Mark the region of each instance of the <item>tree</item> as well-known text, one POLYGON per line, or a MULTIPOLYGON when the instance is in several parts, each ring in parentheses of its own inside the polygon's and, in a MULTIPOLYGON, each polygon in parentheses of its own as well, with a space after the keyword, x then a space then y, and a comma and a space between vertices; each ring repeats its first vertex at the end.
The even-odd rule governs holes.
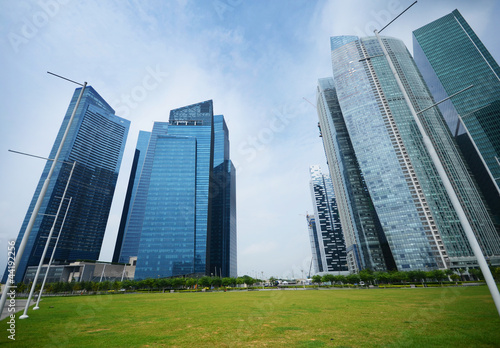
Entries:
POLYGON ((338 275, 337 277, 336 275, 336 281, 340 282, 342 287, 343 287, 344 284, 347 283, 347 279, 346 276, 342 275, 338 275))
POLYGON ((235 286, 236 284, 236 278, 232 277, 224 277, 222 280, 222 285, 225 287, 235 286))
POLYGON ((166 288, 171 288, 172 286, 172 280, 168 278, 162 278, 157 280, 157 284, 160 290, 161 289, 164 293, 166 288))
POLYGON ((191 288, 195 286, 197 283, 197 279, 193 278, 187 278, 185 282, 185 284, 187 288, 191 288))
POLYGON ((181 288, 185 286, 186 282, 185 278, 179 277, 172 279, 172 286, 175 288, 181 288))
POLYGON ((452 271, 454 270, 449 269, 447 269, 444 271, 445 275, 449 277, 450 280, 451 278, 450 276, 455 273, 452 271))
POLYGON ((359 272, 359 274, 360 280, 366 283, 372 283, 375 278, 373 273, 374 272, 369 269, 365 269, 359 272))
POLYGON ((203 288, 207 288, 210 287, 211 280, 210 277, 206 276, 202 276, 198 281, 198 285, 203 288))
POLYGON ((321 277, 321 281, 324 283, 328 283, 329 281, 333 286, 333 284, 335 280, 335 276, 331 274, 326 274, 321 277))
POLYGON ((253 284, 257 281, 251 277, 247 275, 242 276, 244 277, 240 277, 242 278, 244 283, 248 286, 254 285, 253 284))
POLYGON ((417 270, 419 271, 415 271, 415 275, 416 279, 417 279, 422 282, 423 285, 427 276, 426 272, 421 270, 417 270))
POLYGON ((360 282, 360 278, 358 274, 351 274, 347 276, 346 279, 349 284, 356 284, 360 282))
POLYGON ((322 277, 319 275, 314 275, 312 278, 312 282, 317 284, 318 286, 322 281, 322 277))
POLYGON ((390 277, 389 273, 385 272, 377 272, 373 275, 375 275, 375 279, 380 283, 384 284, 388 284, 389 283, 391 278, 390 277))
POLYGON ((492 272, 492 274, 494 278, 496 281, 500 281, 500 267, 495 267, 492 272))
POLYGON ((477 280, 483 280, 484 278, 482 273, 480 269, 472 268, 474 269, 469 269, 469 273, 474 276, 477 280))
POLYGON ((417 281, 417 272, 416 270, 412 270, 407 272, 406 271, 408 278, 408 279, 410 282, 414 282, 417 281))
POLYGON ((437 269, 439 270, 434 270, 430 272, 432 275, 432 277, 441 283, 441 287, 442 286, 442 282, 446 277, 446 275, 444 271, 437 269))
POLYGON ((212 278, 211 279, 211 286, 215 287, 216 288, 220 287, 222 283, 222 279, 219 277, 214 277, 212 278))
POLYGON ((26 289, 26 284, 24 282, 20 282, 17 286, 17 292, 19 293, 23 293, 26 289))

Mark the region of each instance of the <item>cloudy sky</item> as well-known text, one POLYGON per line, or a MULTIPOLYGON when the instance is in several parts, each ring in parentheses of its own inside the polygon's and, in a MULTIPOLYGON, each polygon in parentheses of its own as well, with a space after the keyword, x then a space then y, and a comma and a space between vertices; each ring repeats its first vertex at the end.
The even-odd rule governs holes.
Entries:
MULTIPOLYGON (((309 270, 311 255, 305 213, 312 212, 308 167, 318 163, 327 172, 314 104, 317 79, 331 75, 329 37, 337 35, 369 36, 414 1, 408 0, 142 0, 62 0, 18 1, 0 0, 0 106, 0 266, 6 263, 8 241, 16 238, 44 165, 44 161, 11 153, 8 148, 47 157, 76 85, 46 74, 50 71, 93 86, 121 116, 131 120, 131 128, 100 258, 103 262, 111 260, 133 155, 139 130, 151 130, 154 121, 167 121, 171 109, 210 99, 214 100, 214 112, 225 116, 230 132, 231 156, 237 168, 238 252, 238 273, 254 276, 300 277, 309 270)), ((411 31, 458 8, 496 59, 500 60, 499 26, 500 2, 495 0, 421 0, 382 34, 403 39, 412 52, 411 31)))

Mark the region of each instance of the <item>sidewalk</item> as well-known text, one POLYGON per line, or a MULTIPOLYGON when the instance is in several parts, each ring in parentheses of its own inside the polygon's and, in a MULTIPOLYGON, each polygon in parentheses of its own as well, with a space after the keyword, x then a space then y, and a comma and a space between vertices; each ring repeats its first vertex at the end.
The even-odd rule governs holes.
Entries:
MULTIPOLYGON (((16 299, 15 305, 15 313, 16 313, 20 311, 24 311, 25 306, 27 301, 27 299, 16 299)), ((3 320, 8 317, 14 312, 9 312, 9 301, 7 300, 4 308, 0 317, 0 320, 3 320)), ((34 305, 37 301, 32 300, 30 304, 30 307, 34 305)))

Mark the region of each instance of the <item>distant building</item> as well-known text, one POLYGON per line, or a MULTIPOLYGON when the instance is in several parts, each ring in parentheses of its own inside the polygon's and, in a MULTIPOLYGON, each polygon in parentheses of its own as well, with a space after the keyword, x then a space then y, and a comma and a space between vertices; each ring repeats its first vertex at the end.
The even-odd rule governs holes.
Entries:
MULTIPOLYGON (((73 282, 90 281, 94 282, 132 280, 134 278, 136 263, 136 258, 131 258, 127 264, 114 264, 99 262, 74 262, 64 265, 51 265, 46 283, 63 282, 73 282)), ((27 269, 24 281, 26 285, 34 280, 38 266, 32 266, 27 269)), ((48 266, 43 264, 36 283, 42 284, 48 266)))
POLYGON ((307 214, 306 218, 308 226, 310 242, 311 244, 312 262, 311 266, 314 266, 314 274, 324 271, 323 267, 323 263, 321 261, 320 243, 317 231, 314 215, 307 214))
POLYGON ((451 132, 461 149, 493 214, 497 229, 500 234, 500 196, 499 192, 500 170, 500 67, 457 9, 453 12, 418 29, 413 32, 413 41, 415 61, 436 101, 439 101, 471 85, 472 88, 457 95, 439 105, 441 111, 451 132), (485 167, 458 116, 460 115, 486 165, 485 167))
POLYGON ((347 271, 346 250, 341 224, 339 219, 338 210, 332 183, 330 177, 322 173, 319 166, 315 165, 310 167, 310 173, 311 177, 310 186, 313 204, 314 214, 314 219, 307 217, 310 224, 314 223, 315 227, 310 226, 310 233, 312 230, 312 237, 311 242, 313 253, 313 258, 317 264, 315 268, 320 272, 334 272, 347 271))
POLYGON ((129 212, 124 211, 123 216, 127 221, 121 223, 125 225, 119 259, 120 263, 132 256, 137 256, 136 279, 198 275, 236 276, 236 213, 235 170, 229 158, 229 143, 227 127, 221 114, 214 117, 212 101, 207 101, 171 111, 169 122, 155 122, 146 150, 140 138, 138 148, 140 153, 146 152, 144 159, 138 158, 138 167, 143 163, 139 178, 137 169, 132 171, 129 187, 132 187, 129 212))
MULTIPOLYGON (((97 260, 99 256, 125 145, 130 125, 129 121, 115 115, 114 111, 100 95, 91 87, 87 85, 60 155, 60 160, 56 165, 47 191, 16 272, 16 282, 21 282, 28 267, 38 265, 63 194, 73 162, 77 162, 65 197, 72 199, 54 258, 54 263, 67 263, 79 260, 97 260)), ((53 163, 48 160, 36 189, 16 242, 16 250, 18 249, 43 185, 53 163)), ((49 157, 54 159, 81 90, 76 88, 49 157)), ((64 214, 61 213, 54 227, 56 235, 60 228, 64 214)), ((46 262, 51 256, 55 238, 50 245, 46 255, 46 262)), ((66 210, 68 200, 62 203, 62 212, 66 210)), ((2 282, 6 281, 7 271, 2 282)))

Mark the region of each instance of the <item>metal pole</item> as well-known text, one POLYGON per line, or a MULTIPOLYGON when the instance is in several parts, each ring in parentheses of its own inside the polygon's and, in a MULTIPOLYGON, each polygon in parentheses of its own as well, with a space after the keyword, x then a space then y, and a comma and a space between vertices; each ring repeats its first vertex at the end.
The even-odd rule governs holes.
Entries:
POLYGON ((124 267, 122 274, 121 281, 123 281, 124 276, 126 269, 127 264, 125 264, 124 267))
MULTIPOLYGON (((55 157, 53 160, 50 170, 44 183, 26 229, 22 240, 17 251, 14 268, 14 277, 21 259, 28 240, 44 198, 50 182, 51 177, 67 136, 83 94, 87 84, 85 81, 72 114, 69 120, 64 134, 55 157)), ((4 308, 8 292, 11 288, 11 283, 6 281, 0 300, 0 312, 4 308)))
POLYGON ((99 283, 103 281, 102 280, 105 270, 106 264, 104 264, 103 268, 99 282, 99 283))
POLYGON ((39 309, 39 304, 44 288, 49 272, 58 243, 62 230, 64 226, 68 211, 71 204, 72 198, 70 196, 69 200, 63 220, 52 252, 51 257, 48 264, 47 270, 44 277, 36 304, 33 310, 35 310, 39 309))
POLYGON ((33 282, 30 293, 27 300, 23 315, 20 316, 19 319, 24 319, 29 317, 27 313, 31 299, 35 289, 40 271, 43 265, 46 253, 49 247, 50 241, 56 225, 59 215, 63 203, 70 183, 70 180, 74 170, 76 162, 74 162, 63 193, 55 218, 45 244, 44 250, 43 250, 37 270, 33 282))
POLYGON ((424 144, 436 168, 461 223, 471 247, 476 257, 492 296, 498 312, 500 316, 500 294, 475 236, 471 226, 466 216, 462 206, 439 158, 437 153, 418 116, 401 81, 398 73, 381 39, 377 30, 373 30, 375 34, 388 63, 413 117, 422 136, 424 144))

